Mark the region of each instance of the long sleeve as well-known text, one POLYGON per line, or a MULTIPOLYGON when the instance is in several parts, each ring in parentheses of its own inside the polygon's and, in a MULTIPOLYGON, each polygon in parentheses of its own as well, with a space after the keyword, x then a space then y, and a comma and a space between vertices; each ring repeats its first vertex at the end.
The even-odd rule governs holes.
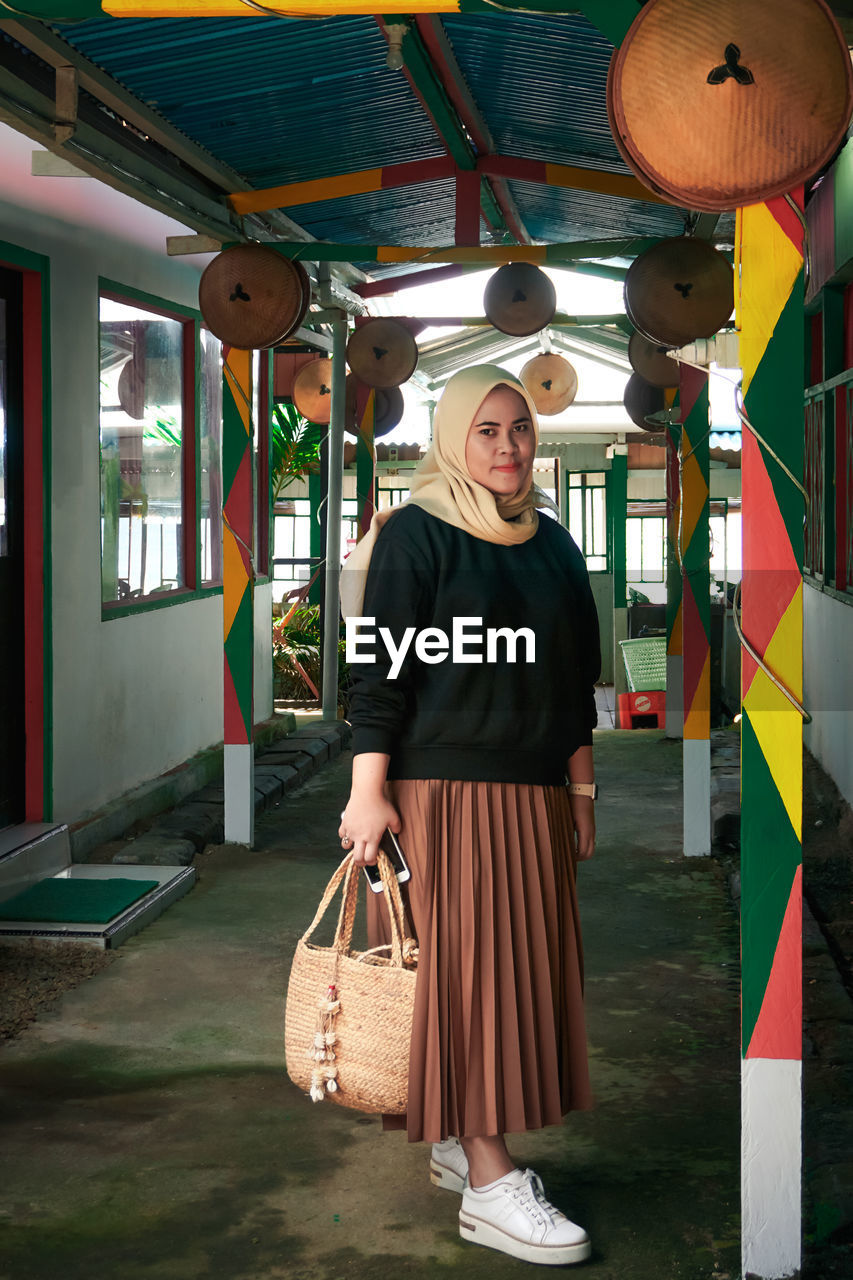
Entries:
POLYGON ((409 628, 420 629, 429 624, 434 590, 435 574, 423 549, 417 546, 397 517, 392 517, 381 531, 373 550, 365 590, 363 617, 372 621, 361 626, 357 650, 363 656, 351 662, 352 684, 348 718, 353 728, 353 754, 380 752, 391 754, 410 711, 409 703, 415 647, 412 642, 397 674, 392 677, 392 658, 380 635, 380 627, 390 632, 395 646, 399 645, 409 628), (365 660, 371 655, 376 661, 365 660))

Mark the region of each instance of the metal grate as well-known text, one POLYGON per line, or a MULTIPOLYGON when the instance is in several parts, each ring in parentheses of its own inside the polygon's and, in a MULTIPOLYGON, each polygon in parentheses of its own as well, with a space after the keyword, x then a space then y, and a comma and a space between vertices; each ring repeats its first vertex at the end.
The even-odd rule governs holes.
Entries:
POLYGON ((666 690, 666 643, 664 637, 647 637, 620 641, 624 660, 629 691, 633 693, 666 690))

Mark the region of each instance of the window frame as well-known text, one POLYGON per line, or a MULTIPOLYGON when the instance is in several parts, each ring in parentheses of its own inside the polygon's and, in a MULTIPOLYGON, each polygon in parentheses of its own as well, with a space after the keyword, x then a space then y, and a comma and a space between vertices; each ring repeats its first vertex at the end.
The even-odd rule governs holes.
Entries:
MULTIPOLYGON (((181 366, 182 387, 181 484, 182 521, 181 542, 185 580, 184 585, 174 591, 150 593, 130 602, 101 600, 101 621, 112 620, 222 594, 222 584, 201 585, 201 544, 200 405, 199 382, 201 366, 201 311, 105 277, 98 277, 97 348, 100 352, 100 305, 102 297, 124 305, 136 306, 181 324, 183 331, 181 366)), ((99 446, 100 455, 100 356, 96 370, 99 446)), ((100 503, 100 478, 99 474, 98 490, 100 503)), ((101 565, 99 575, 103 584, 101 565)))

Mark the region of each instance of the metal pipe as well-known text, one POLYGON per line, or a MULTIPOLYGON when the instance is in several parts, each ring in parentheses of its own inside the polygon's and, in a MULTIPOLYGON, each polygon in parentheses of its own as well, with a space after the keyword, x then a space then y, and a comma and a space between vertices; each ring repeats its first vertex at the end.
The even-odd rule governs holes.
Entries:
POLYGON ((332 368, 328 458, 325 591, 323 621, 322 712, 324 719, 337 719, 338 693, 338 650, 340 605, 339 584, 341 552, 342 487, 344 460, 344 443, 347 322, 343 316, 332 323, 332 368))

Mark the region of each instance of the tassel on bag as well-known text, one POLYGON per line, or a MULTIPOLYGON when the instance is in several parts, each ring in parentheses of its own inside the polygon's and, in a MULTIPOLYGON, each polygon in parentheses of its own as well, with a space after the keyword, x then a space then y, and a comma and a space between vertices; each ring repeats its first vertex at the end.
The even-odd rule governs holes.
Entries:
POLYGON ((297 944, 288 987, 285 1020, 286 1067, 292 1081, 316 1102, 328 1099, 367 1113, 403 1114, 406 1110, 408 1094, 408 1062, 416 979, 417 947, 413 939, 404 937, 404 912, 398 882, 388 859, 380 851, 379 866, 391 923, 391 944, 361 952, 350 950, 360 878, 349 854, 329 882, 311 925, 297 944), (333 945, 324 948, 311 942, 311 936, 341 886, 342 900, 333 945))

